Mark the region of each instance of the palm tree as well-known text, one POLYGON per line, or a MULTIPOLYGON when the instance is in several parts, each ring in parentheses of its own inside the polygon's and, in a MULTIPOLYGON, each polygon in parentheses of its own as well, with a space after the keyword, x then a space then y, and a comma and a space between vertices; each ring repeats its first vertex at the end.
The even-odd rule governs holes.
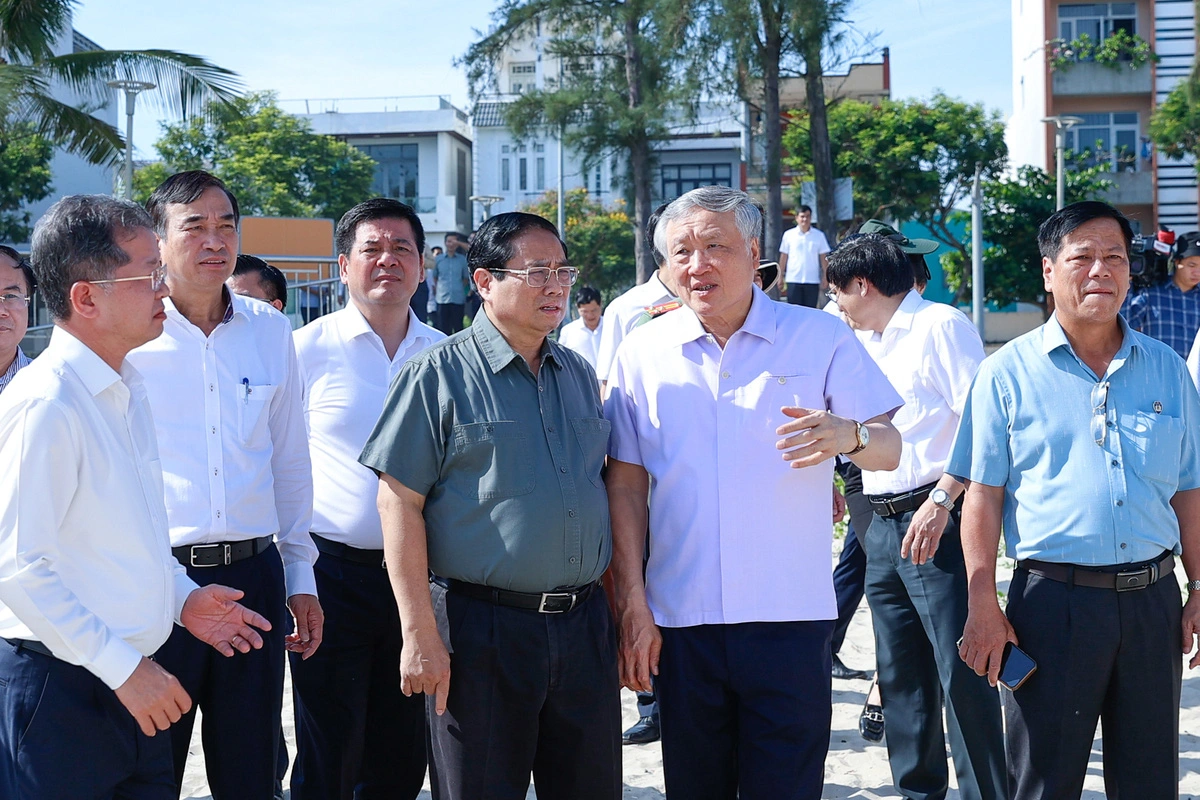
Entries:
POLYGON ((149 95, 161 111, 186 117, 203 112, 209 102, 227 103, 240 94, 240 81, 236 74, 196 56, 165 50, 101 50, 55 55, 53 45, 64 32, 70 32, 72 10, 79 0, 0 0, 0 149, 13 126, 28 122, 37 133, 93 164, 114 163, 125 144, 117 129, 88 112, 103 105, 112 97, 107 81, 121 79, 153 82, 158 88, 149 95), (58 80, 83 100, 77 107, 62 102, 51 96, 51 83, 58 80))

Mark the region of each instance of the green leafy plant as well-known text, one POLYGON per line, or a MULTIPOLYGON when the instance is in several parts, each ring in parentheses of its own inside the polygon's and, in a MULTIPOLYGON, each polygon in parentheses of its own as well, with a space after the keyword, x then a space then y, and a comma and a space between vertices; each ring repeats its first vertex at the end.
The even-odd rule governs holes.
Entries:
POLYGON ((1069 42, 1061 38, 1050 40, 1046 44, 1051 69, 1066 71, 1080 61, 1090 61, 1114 70, 1130 69, 1135 71, 1149 61, 1157 62, 1160 58, 1153 53, 1149 43, 1141 37, 1120 28, 1111 35, 1098 42, 1085 32, 1069 42))

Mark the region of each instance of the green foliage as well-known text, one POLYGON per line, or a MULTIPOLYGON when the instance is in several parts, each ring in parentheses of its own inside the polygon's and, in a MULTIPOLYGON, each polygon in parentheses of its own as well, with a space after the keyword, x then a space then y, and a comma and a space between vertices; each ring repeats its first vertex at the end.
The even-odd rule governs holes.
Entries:
MULTIPOLYGON (((164 50, 103 50, 54 55, 53 46, 70 21, 72 8, 79 0, 0 0, 0 137, 16 123, 28 123, 43 137, 96 165, 118 161, 124 145, 116 128, 89 113, 108 102, 114 92, 106 84, 112 78, 149 82, 158 87, 142 96, 164 111, 188 116, 227 102, 238 95, 239 82, 235 74, 195 56, 164 50), (51 92, 51 82, 59 82, 82 99, 74 105, 58 101, 51 92)), ((8 140, 0 138, 1 148, 8 140)))
POLYGON ((48 140, 36 134, 32 125, 26 123, 8 127, 0 126, 0 141, 5 142, 0 149, 0 242, 20 243, 29 241, 31 230, 31 215, 23 209, 29 203, 39 201, 51 195, 51 179, 50 162, 53 147, 48 140))
MULTIPOLYGON (((564 206, 565 218, 565 236, 572 264, 580 268, 579 286, 590 285, 601 291, 605 304, 633 284, 634 244, 633 225, 620 202, 615 208, 606 208, 598 202, 591 199, 585 189, 573 189, 566 193, 564 206)), ((522 209, 551 221, 557 220, 557 192, 551 191, 522 209)))
POLYGON ((1052 69, 1066 71, 1080 61, 1091 61, 1114 70, 1130 69, 1135 71, 1149 60, 1157 62, 1160 58, 1153 53, 1148 42, 1135 34, 1131 34, 1122 28, 1097 43, 1086 32, 1069 42, 1059 38, 1046 42, 1047 55, 1052 69))
POLYGON ((227 107, 215 109, 209 122, 198 118, 166 126, 155 147, 164 163, 148 165, 136 173, 134 183, 136 195, 147 194, 168 174, 189 169, 207 169, 225 181, 238 200, 244 215, 339 218, 346 210, 370 195, 376 162, 352 146, 333 137, 312 133, 309 121, 284 113, 277 105, 273 93, 259 91, 238 99, 227 107))
POLYGON ((1200 83, 1195 77, 1178 83, 1165 100, 1154 112, 1149 124, 1149 134, 1155 145, 1172 158, 1180 159, 1189 155, 1200 158, 1200 83))
MULTIPOLYGON (((984 257, 986 281, 984 299, 1001 307, 1017 302, 1037 303, 1045 309, 1045 296, 1037 234, 1040 223, 1054 213, 1056 204, 1056 184, 1054 176, 1034 166, 1019 167, 1015 178, 1006 175, 983 183, 984 257)), ((1066 172, 1065 203, 1097 198, 1114 184, 1101 176, 1108 174, 1104 166, 1066 172)), ((964 300, 970 296, 971 260, 970 249, 943 254, 941 262, 948 287, 964 300)), ((959 211, 955 217, 966 222, 969 241, 970 213, 959 211)))
MULTIPOLYGON (((836 174, 853 179, 855 210, 861 218, 889 218, 921 221, 942 242, 965 253, 965 245, 957 240, 948 223, 956 207, 969 196, 976 163, 982 164, 984 179, 999 177, 1007 161, 1003 119, 998 111, 987 112, 981 104, 970 104, 939 93, 930 100, 885 100, 876 105, 854 100, 843 100, 828 108, 829 135, 836 174)), ((784 146, 792 155, 786 163, 802 171, 811 172, 808 114, 796 111, 784 135, 784 146)))

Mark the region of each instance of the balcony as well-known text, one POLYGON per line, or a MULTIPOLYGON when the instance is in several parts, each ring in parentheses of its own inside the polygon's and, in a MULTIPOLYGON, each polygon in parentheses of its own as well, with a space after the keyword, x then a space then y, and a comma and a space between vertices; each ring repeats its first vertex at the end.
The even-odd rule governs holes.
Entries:
POLYGON ((1107 191, 1102 197, 1105 201, 1115 206, 1150 205, 1154 204, 1154 192, 1153 173, 1149 170, 1143 171, 1125 171, 1102 176, 1114 182, 1115 186, 1107 191))
POLYGON ((1055 97, 1076 97, 1085 96, 1149 94, 1152 90, 1152 78, 1149 64, 1143 64, 1135 69, 1125 66, 1117 69, 1094 62, 1080 61, 1067 67, 1054 70, 1052 74, 1052 91, 1055 97))

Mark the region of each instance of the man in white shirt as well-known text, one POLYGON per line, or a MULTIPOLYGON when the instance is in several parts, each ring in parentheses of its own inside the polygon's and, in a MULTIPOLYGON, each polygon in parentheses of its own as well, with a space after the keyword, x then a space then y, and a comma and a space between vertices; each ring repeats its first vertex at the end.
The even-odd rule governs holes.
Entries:
MULTIPOLYGON (((673 300, 676 294, 665 282, 662 254, 652 248, 658 269, 645 283, 633 287, 610 302, 604 313, 604 319, 595 367, 599 381, 603 384, 607 381, 612 364, 621 343, 640 317, 647 309, 673 300)), ((647 232, 653 242, 653 232, 660 216, 668 205, 664 203, 652 213, 647 222, 647 232)))
POLYGON ((382 525, 375 502, 380 480, 357 460, 382 410, 391 381, 409 358, 446 336, 419 321, 409 302, 423 275, 424 229, 414 209, 395 200, 378 198, 356 205, 339 220, 335 235, 341 279, 349 291, 347 308, 321 318, 294 333, 309 431, 314 480, 313 539, 321 554, 315 566, 317 585, 326 615, 325 639, 312 659, 290 658, 295 693, 298 753, 290 784, 294 800, 317 798, 352 800, 358 795, 413 800, 421 791, 426 767, 424 702, 419 696, 404 697, 398 680, 402 639, 397 607, 384 565, 382 525))
POLYGON ((582 355, 592 367, 596 368, 598 351, 604 325, 601 304, 601 297, 598 291, 590 286, 583 286, 576 294, 575 303, 580 315, 577 319, 564 326, 559 333, 558 343, 582 355))
POLYGON ((827 286, 826 274, 827 258, 830 248, 823 231, 811 227, 812 215, 811 207, 801 204, 796 211, 796 226, 786 231, 783 235, 780 246, 779 263, 787 288, 787 302, 802 305, 817 309, 827 286))
POLYGON ((16 250, 0 244, 0 393, 18 372, 32 361, 21 350, 20 343, 26 333, 28 320, 28 309, 35 283, 31 266, 22 259, 16 250))
POLYGON ((101 196, 72 196, 57 202, 35 226, 33 248, 43 293, 56 326, 49 347, 0 397, 0 637, 0 796, 7 798, 174 797, 170 737, 154 735, 172 726, 191 706, 191 698, 168 669, 150 659, 171 632, 173 619, 187 629, 182 633, 229 656, 263 646, 254 626, 269 631, 269 622, 235 602, 242 594, 219 584, 197 588, 170 554, 155 433, 141 378, 124 358, 129 350, 160 335, 164 321, 163 302, 168 293, 149 216, 134 204, 101 196))
POLYGON ((925 300, 913 287, 913 267, 899 242, 881 233, 855 235, 842 242, 829 258, 830 293, 867 350, 906 402, 892 419, 903 440, 899 467, 892 471, 862 470, 863 491, 875 513, 861 540, 867 556, 865 587, 875 629, 879 685, 887 718, 887 744, 895 788, 906 798, 944 797, 949 785, 942 720, 944 702, 959 791, 965 800, 1002 800, 1007 797, 1000 705, 997 691, 959 659, 957 645, 967 617, 967 584, 959 526, 963 485, 944 471, 959 420, 984 351, 976 329, 965 315, 950 306, 925 300))
MULTIPOLYGON (((262 650, 234 664, 215 659, 177 630, 159 652, 158 661, 176 674, 203 711, 206 770, 214 799, 272 796, 280 728, 285 647, 309 656, 320 644, 323 615, 317 599, 313 567, 317 554, 309 533, 312 502, 311 468, 290 321, 271 306, 230 293, 225 285, 234 270, 239 241, 237 202, 218 179, 200 170, 173 175, 155 190, 148 202, 172 292, 162 337, 130 353, 130 361, 144 375, 160 444, 173 552, 197 583, 223 582, 245 591, 245 603, 269 618, 275 630, 262 650), (289 607, 295 618, 296 632, 284 638, 289 607)), ((177 780, 182 781, 194 718, 191 713, 171 730, 177 780)))
POLYGON ((832 458, 842 452, 864 468, 887 469, 897 465, 901 440, 887 418, 902 402, 845 324, 830 315, 773 301, 752 284, 758 261, 762 214, 743 192, 716 186, 696 189, 673 202, 660 217, 654 243, 685 306, 631 332, 612 367, 604 413, 612 424, 606 481, 613 525, 613 577, 623 685, 645 691, 656 673, 667 792, 684 798, 820 798, 831 721, 830 642, 836 610, 829 560, 832 544, 832 458), (652 541, 643 579, 647 528, 652 541), (787 506, 769 500, 791 497, 787 506))

